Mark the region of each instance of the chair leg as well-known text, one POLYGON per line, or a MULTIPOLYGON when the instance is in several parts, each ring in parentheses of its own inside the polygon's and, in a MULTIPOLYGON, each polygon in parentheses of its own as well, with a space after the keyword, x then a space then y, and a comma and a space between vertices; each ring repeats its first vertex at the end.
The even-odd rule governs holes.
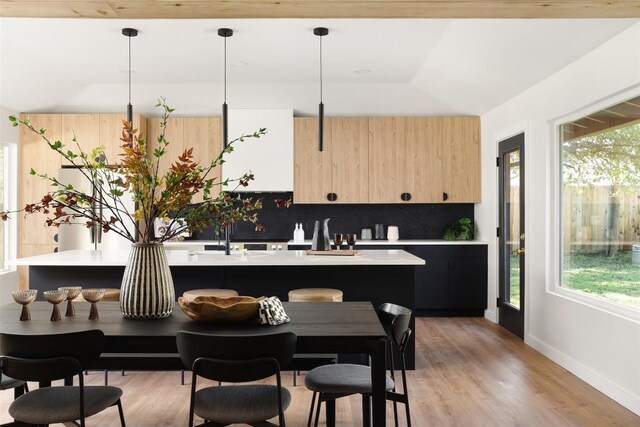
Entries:
POLYGON ((311 427, 312 417, 313 419, 313 414, 315 406, 315 402, 317 393, 315 392, 313 392, 311 405, 308 420, 307 427, 311 427))
POLYGON ((185 369, 181 370, 181 385, 185 385, 185 372, 184 370, 185 369))
POLYGON ((14 400, 16 399, 25 393, 25 389, 26 383, 25 384, 14 388, 14 400))
POLYGON ((107 386, 108 384, 108 370, 104 370, 104 385, 107 386))
MULTIPOLYGON (((396 389, 396 382, 394 366, 393 348, 393 344, 389 340, 389 345, 390 369, 391 377, 394 382, 394 386, 393 391, 397 390, 396 389)), ((394 417, 395 427, 399 427, 398 412, 397 402, 393 400, 393 405, 394 417)))
POLYGON ((320 411, 321 411, 322 398, 323 394, 321 392, 318 397, 318 402, 315 419, 314 426, 314 427, 318 427, 320 411))
POLYGON ((405 402, 404 402, 406 411, 407 423, 407 427, 411 427, 411 422, 409 402, 408 389, 408 385, 406 375, 406 360, 403 352, 401 362, 402 360, 402 374, 403 384, 404 396, 405 402))
POLYGON ((121 427, 126 427, 125 421, 121 400, 119 399, 117 403, 119 414, 121 425, 121 427))
POLYGON ((362 412, 363 426, 371 426, 371 396, 363 393, 362 398, 362 412))

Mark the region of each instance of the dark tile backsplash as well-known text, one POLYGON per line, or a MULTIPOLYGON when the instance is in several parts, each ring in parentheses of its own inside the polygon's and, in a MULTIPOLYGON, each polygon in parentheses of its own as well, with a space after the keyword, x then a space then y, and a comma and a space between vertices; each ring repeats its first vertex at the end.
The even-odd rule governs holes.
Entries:
MULTIPOLYGON (((366 227, 373 228, 374 224, 381 223, 385 225, 385 234, 387 225, 397 225, 399 229, 401 239, 440 239, 451 222, 462 217, 474 218, 474 204, 351 204, 347 205, 331 204, 294 204, 288 208, 278 208, 273 200, 277 198, 287 199, 291 197, 291 193, 254 193, 254 198, 263 198, 264 206, 258 213, 259 223, 265 226, 264 232, 256 232, 252 223, 241 223, 236 226, 231 239, 244 240, 292 239, 295 223, 302 222, 307 240, 312 237, 315 220, 329 217, 329 232, 356 233, 360 238, 360 230, 366 227)), ((194 239, 204 240, 217 238, 211 229, 194 235, 194 239)))

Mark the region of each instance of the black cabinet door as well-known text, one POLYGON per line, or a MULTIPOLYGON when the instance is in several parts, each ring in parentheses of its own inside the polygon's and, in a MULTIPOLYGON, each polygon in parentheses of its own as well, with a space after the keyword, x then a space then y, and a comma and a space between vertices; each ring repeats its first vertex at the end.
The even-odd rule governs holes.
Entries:
POLYGON ((441 257, 430 257, 426 258, 427 264, 424 266, 419 266, 416 268, 415 293, 415 301, 416 309, 420 310, 437 309, 445 309, 450 308, 450 298, 447 284, 449 273, 449 259, 441 257))
POLYGON ((449 262, 448 283, 450 307, 457 309, 486 309, 487 303, 487 257, 450 257, 449 262))

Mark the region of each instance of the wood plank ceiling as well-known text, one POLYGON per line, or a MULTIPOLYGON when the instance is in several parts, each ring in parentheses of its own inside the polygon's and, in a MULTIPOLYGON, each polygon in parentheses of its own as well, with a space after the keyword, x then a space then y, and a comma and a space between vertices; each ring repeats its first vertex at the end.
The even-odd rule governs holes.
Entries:
POLYGON ((69 0, 65 1, 45 0, 0 0, 0 17, 88 18, 168 19, 215 18, 635 18, 640 17, 640 0, 548 0, 544 1, 528 0, 265 0, 106 0, 69 0))

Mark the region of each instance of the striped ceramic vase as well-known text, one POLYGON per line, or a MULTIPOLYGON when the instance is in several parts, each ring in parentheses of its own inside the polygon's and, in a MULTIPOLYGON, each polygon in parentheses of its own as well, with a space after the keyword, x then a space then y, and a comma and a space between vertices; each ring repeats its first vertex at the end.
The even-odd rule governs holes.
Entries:
POLYGON ((133 243, 128 261, 125 269, 121 287, 120 304, 123 317, 133 319, 158 319, 168 317, 172 313, 175 300, 175 292, 171 273, 164 248, 162 243, 133 243))

